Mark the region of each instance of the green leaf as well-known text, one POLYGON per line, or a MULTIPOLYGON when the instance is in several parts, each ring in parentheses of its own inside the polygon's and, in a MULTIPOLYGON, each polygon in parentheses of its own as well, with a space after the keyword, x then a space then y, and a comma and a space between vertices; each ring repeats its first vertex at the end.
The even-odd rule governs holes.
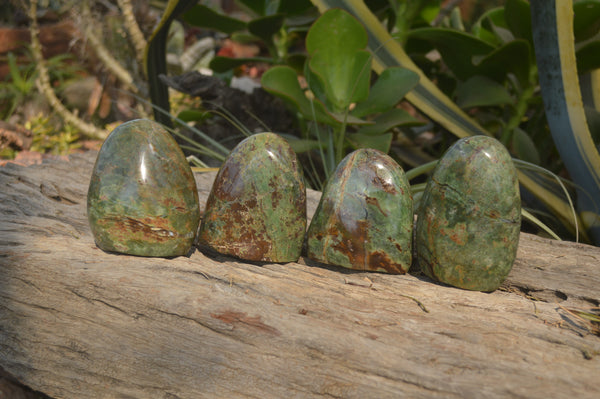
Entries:
POLYGON ((338 7, 347 11, 363 23, 369 38, 369 49, 373 57, 373 69, 379 74, 389 67, 402 66, 419 74, 420 80, 416 87, 406 95, 407 100, 414 104, 419 109, 458 137, 466 137, 471 135, 482 134, 489 135, 489 133, 450 100, 415 64, 398 43, 391 36, 375 15, 374 16, 361 0, 311 0, 323 12, 330 8, 338 7))
POLYGON ((279 32, 284 22, 284 14, 274 14, 269 16, 258 18, 253 20, 248 23, 248 28, 249 32, 258 37, 267 43, 272 43, 272 36, 278 32, 279 32))
POLYGON ((355 149, 364 148, 371 148, 376 149, 385 153, 388 153, 391 146, 392 139, 393 137, 392 133, 388 133, 380 135, 366 135, 359 133, 353 133, 347 135, 347 139, 350 143, 355 149))
POLYGON ((12 52, 8 52, 8 56, 9 70, 12 80, 13 85, 17 88, 19 92, 23 94, 27 94, 31 89, 35 83, 34 79, 27 80, 22 77, 17 63, 16 58, 12 52))
POLYGON ((529 3, 523 0, 507 0, 505 6, 505 13, 504 18, 510 30, 516 38, 520 38, 526 40, 533 45, 531 22, 531 13, 529 3))
POLYGON ((575 41, 578 42, 589 39, 596 35, 600 30, 600 2, 597 0, 579 0, 573 5, 574 15, 574 21, 573 25, 574 29, 575 41))
POLYGON ((177 119, 178 118, 185 122, 197 121, 201 121, 207 117, 207 113, 203 111, 193 110, 183 110, 177 115, 177 119))
POLYGON ((540 164, 540 156, 537 148, 535 144, 528 134, 518 127, 513 130, 512 136, 512 149, 514 153, 519 159, 538 165, 540 164))
POLYGON ((280 5, 280 0, 236 0, 248 9, 255 13, 258 16, 264 16, 272 14, 276 12, 280 5))
MULTIPOLYGON (((294 108, 298 110, 306 119, 324 123, 334 126, 340 126, 344 120, 344 116, 338 114, 330 113, 320 101, 316 99, 312 101, 308 99, 300 87, 296 73, 292 68, 285 66, 277 66, 270 69, 263 74, 261 81, 263 88, 267 91, 283 99, 294 108)), ((348 115, 347 123, 358 124, 368 124, 371 123, 348 115)))
POLYGON ((375 124, 363 126, 356 132, 365 135, 376 135, 384 133, 398 126, 419 126, 424 124, 424 123, 415 118, 406 111, 398 108, 394 108, 378 116, 374 120, 375 124))
POLYGON ((595 41, 585 44, 584 46, 577 50, 576 55, 577 69, 579 74, 583 74, 594 70, 600 68, 600 41, 595 41))
POLYGON ((220 73, 225 72, 238 67, 245 64, 252 63, 272 63, 274 59, 263 57, 258 57, 236 58, 217 56, 212 59, 209 64, 210 68, 215 72, 220 73))
POLYGON ((527 41, 519 39, 509 42, 496 49, 486 56, 480 59, 475 61, 477 74, 485 75, 494 80, 501 82, 505 80, 508 73, 514 74, 524 88, 529 85, 529 73, 532 62, 531 50, 530 45, 527 41))
MULTIPOLYGON (((456 136, 460 138, 480 134, 490 135, 490 133, 464 112, 453 102, 420 70, 397 42, 390 35, 386 29, 361 0, 311 0, 323 12, 330 8, 341 8, 349 12, 362 22, 369 37, 369 49, 373 55, 373 68, 378 74, 390 66, 402 66, 412 70, 419 74, 420 80, 416 87, 406 95, 407 100, 436 122, 440 124, 456 136)), ((539 198, 567 225, 572 221, 572 213, 568 203, 554 193, 545 189, 534 179, 529 174, 518 171, 519 179, 524 187, 534 193, 539 198)))
POLYGON ((370 89, 368 98, 364 101, 358 103, 352 111, 353 116, 361 117, 376 113, 381 113, 396 105, 409 91, 415 87, 419 80, 418 74, 405 68, 399 67, 392 67, 383 71, 375 83, 370 89))
POLYGON ((480 59, 494 51, 494 46, 472 35, 456 30, 445 28, 422 28, 413 30, 409 33, 409 37, 429 41, 436 47, 442 56, 444 62, 460 80, 465 80, 478 73, 474 61, 480 59))
POLYGON ((183 14, 183 20, 191 25, 218 31, 230 34, 234 32, 246 29, 247 24, 243 21, 221 14, 206 6, 202 5, 195 5, 183 14))
POLYGON ((509 104, 513 103, 514 101, 505 87, 495 81, 483 76, 475 76, 459 84, 456 93, 457 103, 460 107, 465 108, 488 106, 495 106, 509 104))
POLYGON ((285 14, 289 16, 301 14, 306 14, 313 7, 312 3, 308 0, 280 0, 278 12, 285 14))
POLYGON ((335 112, 343 112, 351 103, 363 100, 368 97, 371 56, 369 52, 363 49, 367 46, 367 36, 363 27, 356 19, 343 10, 335 9, 326 12, 313 24, 306 38, 306 48, 310 55, 309 64, 310 69, 319 79, 335 112))
POLYGON ((504 17, 504 8, 501 7, 492 9, 484 13, 475 23, 472 28, 472 33, 481 40, 485 41, 494 46, 498 46, 504 43, 496 32, 497 32, 497 27, 501 28, 508 29, 504 17))

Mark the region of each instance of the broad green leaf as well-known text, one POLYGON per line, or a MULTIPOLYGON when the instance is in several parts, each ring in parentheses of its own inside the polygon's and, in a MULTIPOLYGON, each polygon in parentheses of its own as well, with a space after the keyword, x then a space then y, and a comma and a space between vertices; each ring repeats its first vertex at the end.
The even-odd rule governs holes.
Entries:
POLYGON ((218 73, 225 72, 238 67, 245 64, 252 63, 272 63, 274 59, 263 57, 258 57, 236 58, 217 56, 212 59, 209 64, 210 67, 213 71, 218 73))
POLYGON ((362 126, 357 132, 363 135, 376 135, 384 133, 395 127, 402 126, 419 126, 424 124, 424 123, 415 118, 406 111, 398 108, 394 108, 378 116, 374 120, 375 124, 362 126))
POLYGON ((351 103, 362 101, 368 97, 369 87, 369 78, 371 69, 370 65, 371 57, 369 52, 365 50, 359 51, 344 59, 332 58, 331 54, 325 49, 314 51, 309 60, 309 67, 313 73, 319 80, 321 86, 324 90, 334 112, 343 112, 349 107, 351 103), (334 60, 343 60, 343 63, 335 63, 334 60))
POLYGON ((505 12, 504 18, 510 30, 516 38, 520 38, 526 40, 530 43, 533 43, 531 23, 531 13, 529 3, 523 0, 507 0, 504 8, 505 12))
POLYGON ((309 63, 310 69, 318 78, 327 95, 328 99, 333 106, 335 112, 342 112, 352 103, 366 99, 368 95, 371 57, 369 52, 363 49, 367 46, 367 36, 361 24, 353 17, 344 11, 335 9, 324 13, 313 25, 309 31, 306 40, 306 47, 310 56, 309 63))
POLYGON ((409 91, 415 87, 419 80, 418 74, 405 68, 397 67, 392 67, 383 71, 375 83, 370 89, 368 98, 364 101, 358 103, 352 111, 353 116, 361 117, 372 114, 384 112, 397 104, 409 91))
MULTIPOLYGON (((299 85, 296 73, 292 68, 285 66, 277 66, 270 69, 263 74, 261 81, 264 89, 271 93, 280 97, 300 112, 306 119, 324 123, 335 126, 340 126, 344 120, 344 116, 329 112, 319 100, 309 100, 299 85)), ((357 124, 367 124, 372 123, 348 115, 346 123, 357 124)))
POLYGON ((514 74, 524 88, 529 85, 529 73, 532 61, 531 50, 529 43, 524 40, 519 39, 508 42, 499 47, 483 58, 475 60, 477 74, 484 75, 499 82, 505 81, 508 73, 514 74))
POLYGON ((236 0, 244 6, 249 10, 253 12, 258 16, 266 16, 275 13, 278 9, 280 5, 280 0, 236 0))
POLYGON ((463 108, 467 108, 487 106, 496 106, 510 104, 515 102, 505 87, 495 81, 483 76, 475 76, 459 84, 456 93, 456 101, 459 106, 463 108))
POLYGON ((447 28, 423 28, 414 30, 409 33, 409 37, 429 41, 436 47, 442 56, 444 62, 460 80, 465 80, 477 73, 477 69, 474 63, 494 51, 494 46, 467 33, 447 28))
POLYGON ((230 34, 234 32, 246 29, 246 22, 221 14, 206 6, 198 4, 194 6, 183 14, 183 20, 191 25, 218 31, 230 34))
POLYGON ((330 8, 342 8, 357 18, 363 23, 369 37, 369 43, 368 47, 373 56, 373 69, 378 73, 382 73, 387 67, 402 66, 419 74, 419 82, 415 88, 406 95, 407 99, 428 116, 446 128, 458 137, 466 137, 471 135, 482 134, 490 134, 451 101, 413 62, 380 22, 360 0, 311 0, 323 13, 330 8))
POLYGON ((306 65, 306 61, 307 57, 306 54, 298 53, 293 53, 295 54, 289 54, 286 58, 284 63, 291 67, 299 74, 302 74, 305 63, 306 65))
POLYGON ((330 49, 343 56, 347 53, 351 53, 366 48, 368 42, 368 38, 363 26, 352 16, 342 10, 334 9, 326 12, 315 22, 309 31, 306 40, 306 47, 309 54, 321 49, 330 49))
POLYGON ((508 28, 504 19, 504 7, 492 9, 484 13, 475 23, 472 28, 472 33, 479 39, 487 42, 493 46, 499 46, 504 42, 495 34, 494 26, 497 26, 508 29, 508 28))
POLYGON ((532 26, 538 66, 540 72, 539 79, 548 121, 554 142, 571 177, 578 187, 578 211, 596 244, 600 244, 600 156, 593 140, 587 124, 581 93, 579 89, 575 55, 575 45, 573 39, 573 2, 569 0, 531 0, 532 26))
POLYGON ((577 50, 576 54, 577 70, 579 74, 583 74, 600 68, 600 41, 594 41, 586 44, 577 50))
POLYGON ((313 6, 310 0, 280 0, 278 12, 285 14, 289 16, 300 14, 306 14, 313 6))
POLYGON ((249 32, 263 40, 264 42, 269 43, 272 41, 272 36, 281 30, 282 25, 283 27, 284 18, 284 14, 274 14, 269 16, 258 18, 253 20, 248 23, 248 28, 249 32))
POLYGON ((589 39, 596 35, 600 30, 600 2, 597 0, 581 0, 574 3, 573 7, 574 13, 574 20, 573 27, 576 42, 578 42, 589 39))
POLYGON ((393 136, 392 133, 388 133, 379 135, 365 135, 358 133, 347 134, 347 139, 350 143, 355 149, 364 148, 371 148, 376 149, 385 153, 388 153, 390 149, 393 136))
POLYGON ((540 162, 540 157, 539 153, 535 144, 528 134, 518 127, 514 129, 512 137, 512 149, 514 153, 519 159, 538 165, 540 162))

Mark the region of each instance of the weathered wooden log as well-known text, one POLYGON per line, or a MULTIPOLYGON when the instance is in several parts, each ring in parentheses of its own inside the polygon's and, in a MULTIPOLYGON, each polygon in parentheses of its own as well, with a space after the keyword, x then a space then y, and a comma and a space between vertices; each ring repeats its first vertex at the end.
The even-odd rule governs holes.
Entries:
MULTIPOLYGON (((69 162, 50 162, 29 168, 8 164, 0 172, 0 367, 27 385, 56 398, 343 397, 347 398, 518 397, 529 398, 600 397, 600 338, 595 326, 576 316, 572 309, 589 309, 600 305, 600 249, 585 245, 553 241, 522 233, 517 262, 502 288, 492 293, 471 292, 437 284, 422 276, 353 272, 302 260, 295 264, 251 264, 198 249, 190 256, 171 259, 144 258, 109 254, 96 248, 87 223, 85 199, 95 154, 72 156, 69 162)), ((201 202, 207 198, 214 175, 197 174, 201 202)), ((319 193, 309 192, 309 215, 314 211, 319 193)))

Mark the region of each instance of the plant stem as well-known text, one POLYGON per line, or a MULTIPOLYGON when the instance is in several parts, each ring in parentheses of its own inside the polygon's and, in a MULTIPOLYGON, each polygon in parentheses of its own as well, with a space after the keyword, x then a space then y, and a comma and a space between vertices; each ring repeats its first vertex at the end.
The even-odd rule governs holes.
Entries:
POLYGON ((435 168, 435 167, 438 163, 438 160, 435 160, 416 167, 410 170, 405 173, 406 175, 407 180, 411 180, 416 177, 422 174, 427 173, 435 168))
POLYGON ((528 109, 529 104, 534 95, 534 93, 536 86, 530 82, 537 81, 537 68, 533 65, 530 69, 530 74, 529 85, 523 89, 515 106, 515 112, 505 125, 504 124, 500 141, 507 147, 511 141, 514 129, 519 126, 525 115, 528 109))

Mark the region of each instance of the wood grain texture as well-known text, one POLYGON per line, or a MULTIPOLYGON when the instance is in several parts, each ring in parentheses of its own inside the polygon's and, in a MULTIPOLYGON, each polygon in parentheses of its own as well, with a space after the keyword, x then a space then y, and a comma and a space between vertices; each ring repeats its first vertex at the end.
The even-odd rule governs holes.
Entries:
MULTIPOLYGON (((557 242, 522 234, 516 265, 502 288, 491 294, 466 291, 437 284, 420 275, 392 275, 351 271, 321 265, 307 260, 284 264, 251 264, 198 249, 189 257, 166 259, 132 257, 106 253, 96 248, 87 223, 85 199, 95 154, 72 156, 69 162, 51 162, 27 168, 9 164, 0 171, 0 366, 27 385, 56 398, 274 398, 287 397, 316 398, 478 398, 483 397, 562 398, 600 398, 600 338, 565 309, 587 309, 600 305, 600 249, 587 245, 557 242)), ((196 175, 201 202, 205 202, 215 174, 196 175)), ((309 214, 316 208, 319 193, 308 192, 309 214)))

